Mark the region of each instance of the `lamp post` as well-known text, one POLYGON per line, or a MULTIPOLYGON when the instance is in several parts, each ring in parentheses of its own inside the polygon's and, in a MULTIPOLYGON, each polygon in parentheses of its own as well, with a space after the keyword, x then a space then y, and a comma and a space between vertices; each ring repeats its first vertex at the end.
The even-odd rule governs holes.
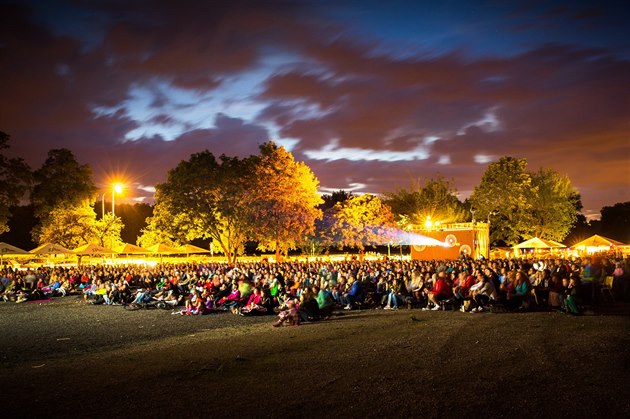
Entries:
POLYGON ((114 218, 115 214, 115 194, 117 193, 121 193, 122 191, 122 185, 117 183, 113 185, 112 190, 112 215, 114 218))

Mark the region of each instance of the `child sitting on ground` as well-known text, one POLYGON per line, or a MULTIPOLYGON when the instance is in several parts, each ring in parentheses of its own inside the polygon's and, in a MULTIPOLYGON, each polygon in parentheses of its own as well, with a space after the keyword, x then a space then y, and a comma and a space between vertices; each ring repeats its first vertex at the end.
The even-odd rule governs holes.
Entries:
POLYGON ((287 304, 287 308, 284 310, 279 312, 278 316, 279 318, 277 322, 272 325, 275 327, 279 327, 286 321, 288 321, 290 325, 298 326, 300 324, 298 311, 295 300, 290 300, 287 304))

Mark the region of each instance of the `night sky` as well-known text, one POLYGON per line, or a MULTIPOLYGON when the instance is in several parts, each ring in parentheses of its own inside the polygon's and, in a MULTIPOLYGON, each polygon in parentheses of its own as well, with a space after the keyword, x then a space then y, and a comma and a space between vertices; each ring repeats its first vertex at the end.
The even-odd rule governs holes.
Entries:
POLYGON ((531 172, 545 166, 570 177, 582 196, 585 214, 598 214, 601 207, 630 200, 630 7, 627 1, 516 2, 323 0, 299 1, 225 0, 97 1, 78 0, 0 1, 0 130, 11 135, 9 154, 24 157, 34 169, 41 166, 50 148, 70 148, 80 162, 92 165, 96 184, 104 189, 114 177, 123 176, 128 186, 125 199, 151 202, 155 183, 165 181, 168 170, 193 153, 208 149, 216 155, 245 156, 258 153, 258 145, 272 138, 308 164, 321 182, 321 192, 339 190, 380 193, 408 186, 411 179, 441 175, 454 180, 463 200, 479 182, 488 163, 506 155, 527 158, 531 172))

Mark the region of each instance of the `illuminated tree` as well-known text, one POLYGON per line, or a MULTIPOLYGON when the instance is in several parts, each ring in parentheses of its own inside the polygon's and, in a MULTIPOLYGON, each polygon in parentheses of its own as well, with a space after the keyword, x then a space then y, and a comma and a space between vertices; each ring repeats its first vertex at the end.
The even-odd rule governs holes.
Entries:
POLYGON ((528 198, 531 208, 531 230, 527 231, 530 236, 560 241, 565 238, 575 223, 581 207, 580 197, 568 177, 559 175, 556 171, 542 169, 531 175, 532 187, 529 191, 528 198))
POLYGON ((372 246, 385 244, 395 239, 397 231, 393 213, 390 208, 374 195, 367 194, 360 196, 354 196, 345 201, 336 204, 333 209, 335 220, 331 228, 329 240, 339 247, 345 246, 358 248, 363 251, 366 246, 372 246))
POLYGON ((272 249, 276 251, 276 260, 280 258, 281 253, 287 254, 289 248, 293 248, 307 236, 314 231, 315 220, 321 216, 321 210, 317 207, 323 202, 317 192, 319 182, 308 166, 301 162, 296 162, 292 154, 283 147, 279 147, 271 141, 260 146, 260 155, 251 157, 254 169, 249 184, 251 188, 248 194, 249 198, 249 207, 252 211, 252 238, 258 242, 261 249, 272 249))
POLYGON ((50 212, 55 208, 82 204, 86 200, 92 202, 97 189, 92 180, 92 171, 90 165, 80 165, 70 150, 66 149, 53 149, 48 152, 48 156, 42 167, 34 172, 35 185, 31 194, 31 201, 34 206, 36 216, 43 223, 50 212))
POLYGON ((86 244, 95 242, 96 236, 95 226, 96 222, 96 214, 93 208, 87 200, 77 205, 66 206, 60 206, 55 208, 48 214, 46 224, 35 230, 35 240, 40 244, 48 242, 55 243, 70 249, 86 244))
POLYGON ((179 241, 183 238, 189 241, 196 238, 210 238, 231 262, 235 261, 238 254, 242 252, 250 227, 250 222, 247 187, 247 177, 251 172, 250 161, 222 156, 218 162, 213 154, 207 150, 190 156, 189 160, 180 162, 177 167, 169 171, 167 181, 156 186, 156 205, 150 225, 154 224, 156 231, 168 232, 175 241, 179 241))
POLYGON ((501 241, 513 245, 526 238, 536 237, 563 241, 576 221, 581 207, 580 196, 572 185, 569 178, 549 169, 530 173, 526 171, 527 160, 510 157, 503 157, 497 162, 491 163, 484 174, 480 185, 475 188, 469 202, 477 220, 491 219, 491 242, 501 241))
POLYGON ((159 199, 156 193, 156 203, 153 209, 153 215, 146 220, 147 224, 141 231, 140 235, 137 239, 137 245, 147 248, 159 244, 164 244, 172 247, 176 247, 187 241, 187 235, 197 236, 200 232, 195 232, 191 234, 187 234, 188 218, 180 214, 179 216, 171 214, 166 207, 165 200, 159 199))
POLYGON ((114 249, 123 244, 121 237, 121 233, 124 226, 120 217, 115 216, 108 212, 105 216, 98 220, 94 220, 94 232, 95 240, 92 240, 93 243, 112 249, 114 249))
POLYGON ((530 174, 526 172, 527 160, 506 156, 501 158, 498 162, 490 163, 483 175, 480 183, 474 190, 470 198, 469 202, 477 220, 485 220, 492 216, 490 235, 491 244, 502 241, 510 245, 517 244, 530 229, 532 224, 532 204, 529 197, 535 192, 530 174))
POLYGON ((9 148, 8 144, 10 136, 0 130, 0 234, 9 231, 7 223, 10 216, 10 208, 19 204, 20 200, 29 189, 30 187, 32 176, 29 166, 20 158, 7 158, 1 151, 9 148))
POLYGON ((439 175, 436 179, 428 179, 423 183, 417 180, 412 183, 409 189, 401 189, 385 194, 385 202, 391 207, 398 220, 404 218, 409 222, 413 224, 423 225, 428 217, 434 220, 438 220, 442 223, 462 222, 466 220, 467 213, 463 203, 457 197, 457 190, 452 182, 439 175))
POLYGON ((313 233, 306 236, 301 246, 305 253, 320 253, 326 247, 332 245, 334 241, 330 233, 332 228, 335 223, 335 212, 334 208, 336 204, 344 202, 353 197, 353 193, 343 190, 339 190, 329 194, 325 194, 321 197, 323 201, 318 207, 322 212, 321 217, 315 220, 315 229, 313 233))

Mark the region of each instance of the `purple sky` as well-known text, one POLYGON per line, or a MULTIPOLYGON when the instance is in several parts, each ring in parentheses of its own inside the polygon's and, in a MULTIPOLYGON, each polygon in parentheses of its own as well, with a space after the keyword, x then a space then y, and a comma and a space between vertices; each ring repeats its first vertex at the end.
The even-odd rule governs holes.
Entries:
POLYGON ((126 199, 151 201, 153 185, 166 179, 167 171, 192 153, 208 149, 216 154, 245 156, 257 153, 259 143, 272 139, 290 149, 298 160, 306 161, 320 180, 322 193, 340 189, 380 193, 408 186, 412 179, 441 175, 454 180, 463 200, 478 183, 488 163, 504 155, 527 158, 531 172, 545 166, 570 177, 582 196, 585 214, 598 214, 602 206, 630 200, 630 29, 627 2, 483 2, 230 0, 220 1, 94 1, 80 0, 0 1, 0 130, 12 135, 10 154, 24 157, 34 169, 41 166, 49 149, 65 147, 73 151, 80 162, 92 165, 97 185, 106 189, 110 178, 123 175, 127 180, 126 199))

